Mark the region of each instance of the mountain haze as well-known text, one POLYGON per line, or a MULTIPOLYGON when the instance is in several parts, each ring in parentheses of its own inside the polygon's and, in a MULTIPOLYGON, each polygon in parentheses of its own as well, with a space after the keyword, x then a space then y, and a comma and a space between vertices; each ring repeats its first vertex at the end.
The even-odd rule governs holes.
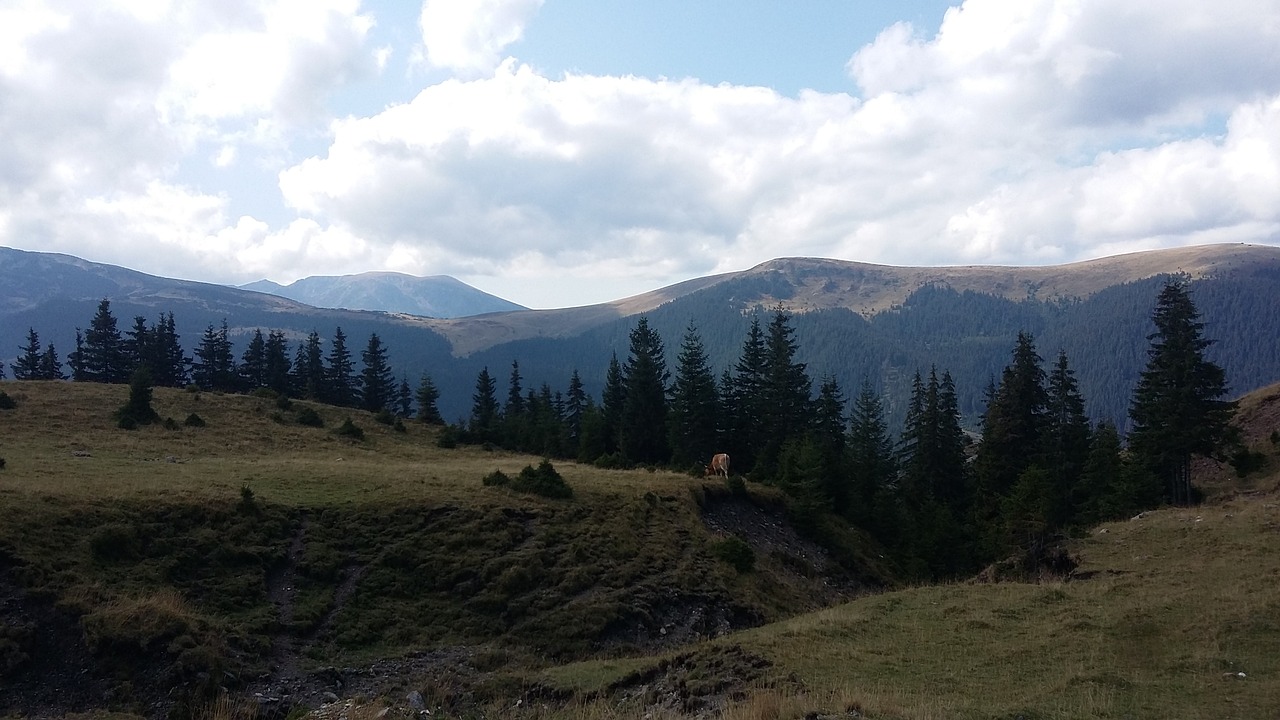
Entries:
POLYGON ((390 272, 370 272, 343 276, 311 276, 284 286, 265 279, 239 287, 243 289, 273 294, 317 307, 379 311, 440 318, 452 318, 497 312, 526 310, 523 306, 484 292, 447 275, 422 277, 390 272))

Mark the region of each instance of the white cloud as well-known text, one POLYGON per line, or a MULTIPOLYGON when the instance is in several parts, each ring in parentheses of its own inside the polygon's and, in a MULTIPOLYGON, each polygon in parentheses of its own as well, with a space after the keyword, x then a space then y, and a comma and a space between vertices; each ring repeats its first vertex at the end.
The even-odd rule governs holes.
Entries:
POLYGON ((504 49, 522 37, 524 27, 541 6, 544 0, 424 0, 420 17, 420 24, 427 61, 433 66, 452 70, 464 77, 475 77, 486 74, 498 66, 504 49))
POLYGON ((634 77, 546 76, 503 55, 538 10, 539 2, 423 3, 421 37, 432 64, 457 76, 424 88, 412 100, 339 119, 329 119, 325 101, 335 89, 378 75, 392 57, 409 57, 409 48, 380 45, 371 14, 355 0, 216 5, 182 0, 91 5, 52 0, 0 10, 0 244, 77 253, 162 274, 239 281, 382 269, 458 275, 523 303, 550 305, 610 299, 696 275, 738 269, 778 256, 810 255, 899 264, 1063 262, 1139 248, 1217 241, 1280 242, 1280 8, 1271 0, 1109 3, 1101 0, 971 0, 949 11, 937 34, 928 38, 904 23, 887 29, 848 62, 859 96, 805 92, 791 98, 764 88, 634 77), (267 222, 238 208, 250 186, 217 183, 266 166, 287 205, 267 222), (291 158, 289 142, 319 138, 329 146, 300 161, 291 158))

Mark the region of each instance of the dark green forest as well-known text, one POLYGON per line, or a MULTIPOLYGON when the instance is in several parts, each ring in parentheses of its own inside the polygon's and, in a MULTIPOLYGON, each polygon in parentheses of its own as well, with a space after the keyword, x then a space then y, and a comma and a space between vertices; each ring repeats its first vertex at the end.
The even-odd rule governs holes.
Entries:
MULTIPOLYGON (((743 493, 746 480, 782 488, 795 524, 821 540, 833 516, 860 526, 886 548, 910 577, 935 578, 967 574, 1004 557, 1019 556, 1028 569, 1044 563, 1058 533, 1167 502, 1189 504, 1198 500, 1188 474, 1193 454, 1225 459, 1240 451, 1230 424, 1227 373, 1210 351, 1218 344, 1183 279, 1165 277, 1129 322, 1150 327, 1134 353, 1134 377, 1098 386, 1120 394, 1106 402, 1123 405, 1127 432, 1109 418, 1091 419, 1088 387, 1064 339, 1044 357, 1042 336, 1074 328, 1107 350, 1107 328, 1086 321, 1089 302, 1009 302, 983 295, 927 286, 901 307, 868 320, 838 310, 794 316, 778 306, 742 314, 737 323, 712 323, 719 343, 726 327, 741 326, 736 355, 717 363, 699 326, 690 321, 674 336, 657 329, 667 307, 635 319, 626 330, 625 352, 610 355, 600 393, 591 392, 576 366, 560 383, 529 381, 522 358, 476 372, 467 415, 448 425, 438 405, 442 390, 430 373, 397 373, 378 332, 359 343, 337 327, 326 341, 315 331, 293 346, 282 331, 257 329, 237 352, 226 323, 208 325, 187 356, 172 312, 150 322, 140 315, 123 331, 105 298, 66 356, 67 375, 56 350, 32 327, 10 370, 17 379, 126 383, 141 396, 151 384, 226 392, 262 392, 366 409, 390 424, 412 419, 441 426, 440 445, 483 444, 610 467, 660 466, 698 474, 714 452, 731 455, 730 487, 743 493), (815 359, 844 355, 858 380, 830 372, 814 375, 815 359), (891 341, 908 332, 935 339, 926 348, 891 341), (1002 368, 977 385, 956 380, 978 376, 992 362, 1002 368)), ((129 428, 148 421, 131 412, 129 428)))

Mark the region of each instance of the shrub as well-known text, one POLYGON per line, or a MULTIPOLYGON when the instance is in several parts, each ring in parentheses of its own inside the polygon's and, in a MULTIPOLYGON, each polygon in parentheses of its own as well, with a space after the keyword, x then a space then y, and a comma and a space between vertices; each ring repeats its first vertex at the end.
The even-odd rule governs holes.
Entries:
POLYGON ((1280 445, 1280 430, 1273 430, 1270 434, 1269 438, 1270 442, 1274 445, 1280 445))
POLYGON ((604 454, 594 460, 593 465, 602 469, 619 469, 624 468, 626 464, 623 459, 620 453, 617 452, 609 454, 604 454))
POLYGON ((6 465, 6 460, 2 457, 0 457, 0 470, 4 470, 6 465))
POLYGON ((251 396, 265 399, 274 400, 280 396, 275 391, 269 388, 260 387, 253 389, 250 393, 251 396))
POLYGON ((713 545, 712 550, 717 557, 731 565, 740 573, 746 573, 752 571, 754 567, 755 557, 754 551, 748 543, 738 536, 734 535, 719 541, 713 545))
POLYGON ((135 371, 131 377, 128 400, 124 405, 117 409, 115 415, 118 420, 118 427, 129 430, 135 429, 139 425, 147 425, 159 420, 159 416, 152 406, 153 388, 151 376, 148 370, 144 367, 135 371))
POLYGON ((303 406, 297 413, 296 420, 298 424, 310 427, 322 428, 324 425, 323 419, 315 409, 308 406, 303 406))
POLYGON ((282 413, 277 411, 272 413, 268 416, 269 419, 278 424, 286 424, 286 420, 282 413))
POLYGON ((499 470, 496 470, 482 478, 482 484, 485 486, 505 486, 510 484, 510 477, 506 475, 499 470))
POLYGON ((455 426, 451 425, 445 425, 441 430, 437 438, 436 443, 437 447, 445 449, 452 449, 456 448, 458 443, 457 430, 455 426))
POLYGON ((286 395, 280 394, 276 399, 275 405, 279 410, 286 411, 290 410, 293 404, 290 398, 286 395))
POLYGON ((396 418, 393 427, 393 431, 400 433, 407 433, 407 429, 403 422, 401 418, 396 418))
POLYGON ((190 427, 205 427, 206 423, 199 415, 193 412, 188 415, 184 421, 183 425, 190 427))
POLYGON ((572 488, 568 485, 547 459, 543 459, 536 469, 531 466, 526 466, 511 484, 512 489, 552 498, 571 498, 573 494, 572 488))
POLYGON ((200 391, 200 387, 195 384, 188 384, 185 388, 185 392, 189 394, 194 394, 198 395, 200 391))
POLYGON ((379 423, 390 426, 395 422, 395 417, 391 412, 384 408, 384 409, 378 411, 374 416, 374 420, 379 423))
POLYGON ((241 488, 240 492, 241 498, 237 509, 244 514, 257 514, 258 510, 255 499, 255 494, 246 482, 241 488))
POLYGON ((346 418, 341 426, 334 431, 338 436, 349 437, 356 440, 364 440, 364 430, 354 424, 350 417, 346 418))
POLYGON ((8 410, 8 409, 16 409, 16 403, 5 391, 0 391, 0 409, 8 410))
POLYGON ((1233 454, 1230 459, 1230 464, 1234 468, 1237 478, 1244 478, 1253 473, 1265 467, 1267 458, 1265 454, 1242 448, 1233 454))
POLYGON ((736 496, 745 497, 748 495, 745 480, 742 476, 732 475, 726 478, 726 484, 731 493, 736 496))
POLYGON ((167 430, 180 430, 180 425, 171 417, 166 417, 162 425, 167 430))
POLYGON ((136 559, 140 551, 140 543, 135 527, 119 523, 102 525, 89 536, 89 543, 92 554, 96 559, 106 561, 124 561, 136 559))

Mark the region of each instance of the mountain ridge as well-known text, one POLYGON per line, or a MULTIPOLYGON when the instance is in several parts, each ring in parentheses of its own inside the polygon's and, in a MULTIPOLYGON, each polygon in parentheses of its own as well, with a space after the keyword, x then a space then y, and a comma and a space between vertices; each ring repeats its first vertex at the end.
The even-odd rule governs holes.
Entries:
POLYGON ((309 276, 284 286, 266 279, 238 286, 242 289, 273 294, 317 307, 338 309, 367 310, 433 317, 452 318, 497 312, 527 310, 524 306, 482 291, 448 275, 417 276, 394 272, 372 271, 340 276, 309 276))

